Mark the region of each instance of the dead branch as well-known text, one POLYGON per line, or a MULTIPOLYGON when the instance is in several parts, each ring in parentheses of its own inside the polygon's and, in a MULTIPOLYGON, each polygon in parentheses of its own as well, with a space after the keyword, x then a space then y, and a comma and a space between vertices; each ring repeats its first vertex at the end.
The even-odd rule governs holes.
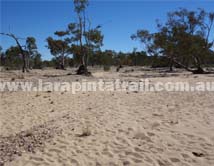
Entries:
POLYGON ((18 40, 19 38, 14 35, 15 34, 9 33, 0 33, 0 35, 2 35, 10 37, 14 39, 21 53, 23 60, 23 65, 22 72, 23 72, 27 71, 28 73, 28 71, 26 67, 26 56, 24 51, 21 45, 18 40))

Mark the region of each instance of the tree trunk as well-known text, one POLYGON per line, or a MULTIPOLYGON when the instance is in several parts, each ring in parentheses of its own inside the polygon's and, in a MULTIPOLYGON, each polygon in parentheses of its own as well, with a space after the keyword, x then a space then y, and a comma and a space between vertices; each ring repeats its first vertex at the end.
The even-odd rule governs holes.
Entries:
POLYGON ((26 68, 30 70, 31 68, 30 63, 30 59, 31 59, 29 54, 27 54, 26 59, 26 68))
POLYGON ((173 60, 174 63, 181 66, 182 67, 188 71, 193 73, 194 74, 209 74, 210 72, 203 71, 205 70, 200 66, 197 67, 197 69, 191 69, 184 65, 175 60, 173 60))
POLYGON ((84 65, 80 65, 77 71, 76 70, 77 75, 82 75, 91 76, 91 73, 88 71, 86 66, 84 65))
POLYGON ((61 56, 61 60, 60 69, 65 70, 65 62, 64 51, 61 56))
POLYGON ((171 73, 173 70, 173 61, 174 60, 170 59, 169 70, 171 73))
POLYGON ((192 73, 195 74, 207 74, 207 72, 205 72, 203 68, 199 67, 198 66, 197 70, 193 70, 192 73))
POLYGON ((25 72, 27 72, 26 61, 26 57, 24 53, 22 54, 23 64, 22 70, 23 74, 25 72))
POLYGON ((80 36, 79 41, 80 43, 81 57, 82 55, 81 60, 81 64, 76 72, 77 72, 78 75, 86 75, 88 76, 92 74, 89 71, 88 73, 87 66, 87 57, 85 48, 83 47, 82 36, 83 38, 83 33, 85 33, 85 17, 83 21, 82 19, 83 18, 79 15, 78 14, 79 20, 80 36))

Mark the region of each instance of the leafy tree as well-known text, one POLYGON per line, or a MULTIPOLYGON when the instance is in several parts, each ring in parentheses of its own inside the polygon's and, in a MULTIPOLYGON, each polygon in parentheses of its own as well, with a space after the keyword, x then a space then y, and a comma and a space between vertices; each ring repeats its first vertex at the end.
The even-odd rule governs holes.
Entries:
POLYGON ((210 50, 212 46, 214 41, 209 41, 211 29, 213 28, 214 18, 214 13, 208 13, 201 9, 197 11, 189 11, 185 9, 180 9, 173 12, 168 13, 167 20, 165 24, 157 24, 158 29, 157 33, 150 34, 147 30, 138 30, 136 34, 132 35, 132 39, 138 39, 146 46, 147 52, 151 52, 158 55, 164 56, 168 58, 170 62, 170 70, 172 70, 173 63, 181 66, 187 70, 196 73, 206 73, 202 67, 207 54, 210 54, 210 50), (192 66, 197 69, 190 69, 191 65, 192 66))
POLYGON ((18 46, 11 46, 13 47, 8 48, 5 53, 5 67, 9 69, 21 69, 23 64, 21 63, 23 63, 22 59, 22 55, 18 46))
POLYGON ((62 31, 62 34, 66 36, 65 41, 68 42, 71 48, 74 58, 80 65, 79 70, 78 68, 77 74, 88 74, 87 66, 88 64, 89 58, 90 56, 91 58, 95 51, 98 51, 102 45, 103 37, 103 36, 100 29, 102 27, 98 25, 94 28, 91 27, 91 22, 89 18, 86 18, 86 11, 88 4, 89 6, 88 0, 74 0, 74 10, 77 16, 77 22, 70 23, 66 31, 62 31))
POLYGON ((36 57, 38 55, 37 50, 36 39, 33 37, 27 37, 26 42, 26 49, 27 51, 26 60, 28 70, 30 67, 30 62, 35 54, 36 57))
POLYGON ((42 64, 43 64, 43 67, 56 67, 57 62, 56 62, 55 58, 50 59, 52 60, 44 60, 42 64))
MULTIPOLYGON (((58 65, 57 63, 58 68, 63 69, 65 69, 65 57, 69 55, 70 53, 70 48, 67 41, 59 39, 53 39, 52 37, 48 37, 47 39, 48 47, 50 50, 51 54, 55 56, 55 58, 59 60, 58 65)), ((55 32, 55 36, 56 35, 60 37, 64 36, 65 34, 62 32, 55 32)))
POLYGON ((19 49, 21 57, 22 57, 23 66, 22 67, 22 72, 27 72, 25 71, 29 72, 28 71, 26 63, 26 52, 22 47, 22 46, 19 41, 19 38, 14 35, 15 34, 9 33, 0 33, 0 35, 4 35, 10 37, 15 40, 16 44, 17 44, 17 48, 19 49))
POLYGON ((74 59, 69 57, 67 57, 66 60, 66 65, 70 67, 74 67, 74 59))
POLYGON ((107 66, 108 66, 112 65, 113 61, 114 52, 111 50, 105 50, 102 55, 102 65, 107 66))
POLYGON ((6 66, 11 66, 9 67, 13 66, 13 69, 17 61, 17 68, 20 68, 20 57, 22 60, 22 72, 29 72, 30 64, 31 57, 32 57, 34 53, 37 53, 36 39, 33 37, 27 37, 25 45, 22 45, 19 41, 20 38, 16 37, 14 34, 10 33, 0 33, 0 35, 4 35, 10 37, 16 41, 17 47, 12 47, 7 50, 3 59, 5 59, 6 66), (12 64, 10 65, 8 59, 8 58, 15 61, 11 61, 12 64), (12 57, 13 56, 15 57, 12 57))
POLYGON ((133 50, 131 54, 129 55, 132 62, 132 65, 136 66, 137 64, 137 53, 136 55, 137 48, 133 48, 133 50))
POLYGON ((43 63, 41 57, 42 55, 40 53, 36 52, 36 54, 35 52, 31 58, 32 60, 32 65, 33 69, 39 69, 43 68, 43 63))
POLYGON ((65 31, 58 31, 54 34, 61 38, 59 39, 54 39, 50 37, 47 38, 48 45, 48 49, 49 47, 51 53, 57 58, 55 59, 60 59, 61 61, 60 65, 63 70, 64 68, 64 62, 66 55, 67 53, 67 55, 72 53, 73 54, 73 58, 75 62, 80 64, 80 66, 77 72, 77 74, 89 74, 87 67, 89 60, 90 57, 91 58, 95 51, 98 51, 102 45, 103 37, 100 30, 101 26, 96 26, 95 28, 91 28, 91 24, 90 20, 86 17, 86 9, 88 5, 89 5, 88 0, 74 0, 74 10, 77 15, 77 22, 70 23, 65 31))

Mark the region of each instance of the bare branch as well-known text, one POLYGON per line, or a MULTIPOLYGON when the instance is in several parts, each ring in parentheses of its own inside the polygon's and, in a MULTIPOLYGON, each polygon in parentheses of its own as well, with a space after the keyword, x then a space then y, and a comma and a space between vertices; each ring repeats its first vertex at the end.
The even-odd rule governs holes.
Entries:
POLYGON ((25 53, 21 45, 18 40, 20 39, 18 38, 13 34, 11 33, 0 33, 0 35, 4 35, 10 37, 14 39, 22 55, 23 59, 23 67, 22 71, 25 72, 25 70, 28 71, 26 67, 26 60, 25 56, 26 58, 25 53))

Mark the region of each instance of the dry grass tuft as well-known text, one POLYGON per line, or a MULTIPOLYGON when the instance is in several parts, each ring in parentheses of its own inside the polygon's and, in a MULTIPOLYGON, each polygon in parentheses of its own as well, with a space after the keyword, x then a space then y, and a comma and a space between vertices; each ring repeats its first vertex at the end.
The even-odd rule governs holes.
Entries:
POLYGON ((92 134, 91 131, 88 126, 85 128, 83 128, 82 134, 78 135, 80 137, 86 137, 91 135, 92 134))
POLYGON ((17 78, 20 79, 25 79, 24 75, 18 75, 17 78))
POLYGON ((13 77, 12 76, 11 81, 15 81, 15 78, 13 77))

